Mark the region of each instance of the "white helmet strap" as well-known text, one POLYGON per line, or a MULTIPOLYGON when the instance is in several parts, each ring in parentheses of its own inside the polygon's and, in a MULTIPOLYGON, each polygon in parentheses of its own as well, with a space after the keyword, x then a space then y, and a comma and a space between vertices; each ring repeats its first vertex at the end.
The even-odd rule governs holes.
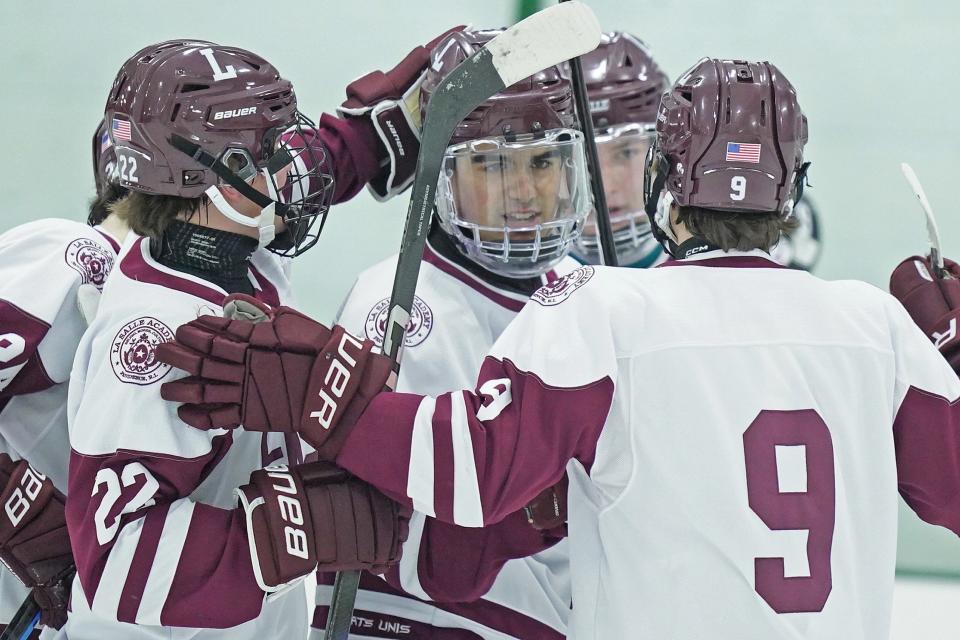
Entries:
POLYGON ((271 203, 261 210, 260 214, 255 217, 250 217, 239 212, 228 202, 218 185, 214 185, 205 190, 205 193, 212 203, 214 208, 230 220, 246 227, 258 228, 259 234, 259 241, 258 248, 263 248, 270 244, 276 236, 275 214, 275 206, 278 196, 271 176, 266 168, 260 170, 266 179, 268 193, 271 203))
POLYGON ((658 203, 655 215, 654 222, 666 235, 669 240, 676 244, 679 244, 675 234, 670 224, 670 210, 674 200, 671 192, 664 190, 663 194, 658 203))

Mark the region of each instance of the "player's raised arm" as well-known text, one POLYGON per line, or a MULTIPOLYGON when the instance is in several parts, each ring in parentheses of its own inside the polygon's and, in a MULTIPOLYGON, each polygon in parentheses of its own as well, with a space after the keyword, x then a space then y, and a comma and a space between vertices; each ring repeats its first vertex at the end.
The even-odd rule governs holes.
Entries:
POLYGON ((416 164, 420 133, 419 100, 420 85, 433 43, 443 38, 457 27, 442 34, 426 45, 416 47, 390 70, 370 72, 351 82, 346 88, 347 100, 337 109, 338 117, 323 113, 316 124, 317 136, 328 152, 332 173, 335 179, 332 203, 348 201, 366 185, 378 200, 384 201, 404 191, 411 183, 416 164))
MULTIPOLYGON (((362 160, 364 182, 355 183, 358 190, 366 181, 371 192, 377 200, 384 201, 402 192, 410 186, 413 180, 420 143, 422 120, 420 109, 420 90, 433 48, 450 34, 464 28, 460 25, 446 31, 424 45, 415 47, 389 71, 374 70, 356 79, 346 87, 347 98, 337 110, 343 120, 338 128, 335 118, 325 115, 318 124, 341 130, 345 127, 364 137, 368 152, 363 156, 374 155, 374 166, 368 169, 368 160, 362 160)), ((343 149, 343 153, 354 153, 348 143, 343 149)), ((336 153, 340 151, 330 141, 328 145, 336 153)), ((347 178, 337 175, 338 181, 347 178)))
POLYGON ((960 385, 956 373, 960 360, 957 320, 960 301, 960 267, 952 260, 945 260, 946 278, 937 273, 929 259, 914 256, 903 261, 892 273, 890 291, 902 302, 910 317, 897 305, 891 305, 890 314, 896 340, 898 409, 894 427, 900 493, 911 507, 925 521, 946 527, 960 535, 960 385), (931 341, 944 357, 939 357, 931 345, 931 341))

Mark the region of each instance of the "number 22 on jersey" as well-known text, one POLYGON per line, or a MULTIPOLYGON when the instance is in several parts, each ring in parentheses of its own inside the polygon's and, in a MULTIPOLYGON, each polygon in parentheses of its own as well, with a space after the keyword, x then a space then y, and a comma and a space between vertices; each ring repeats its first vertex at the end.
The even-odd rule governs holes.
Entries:
POLYGON ((778 613, 820 612, 823 608, 832 590, 831 555, 835 521, 835 476, 833 444, 829 429, 818 413, 812 409, 784 411, 762 410, 743 434, 743 441, 749 506, 771 531, 806 530, 809 576, 786 577, 783 557, 756 557, 754 561, 755 591, 778 613))

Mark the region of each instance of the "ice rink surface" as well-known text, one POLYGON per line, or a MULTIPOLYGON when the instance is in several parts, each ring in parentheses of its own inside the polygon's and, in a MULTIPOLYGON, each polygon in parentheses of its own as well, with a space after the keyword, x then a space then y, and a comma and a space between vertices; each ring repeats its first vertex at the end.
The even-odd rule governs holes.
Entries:
POLYGON ((896 584, 890 640, 946 640, 960 637, 960 580, 936 579, 913 577, 899 577, 896 584))

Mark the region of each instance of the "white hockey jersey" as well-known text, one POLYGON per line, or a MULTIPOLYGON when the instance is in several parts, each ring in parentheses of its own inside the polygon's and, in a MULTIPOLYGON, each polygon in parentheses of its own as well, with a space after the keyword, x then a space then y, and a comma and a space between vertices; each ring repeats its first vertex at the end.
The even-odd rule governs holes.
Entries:
POLYGON ((829 282, 776 265, 763 253, 711 252, 646 271, 586 266, 538 292, 490 351, 474 389, 431 397, 392 393, 378 395, 355 426, 336 462, 396 497, 464 526, 490 524, 515 511, 566 471, 570 478, 569 521, 573 606, 569 636, 578 640, 597 638, 875 640, 888 637, 896 550, 897 488, 922 519, 960 531, 960 380, 895 299, 864 282, 829 282), (373 446, 390 450, 391 458, 369 455, 373 446))
MULTIPOLYGON (((464 551, 484 554, 491 544, 484 535, 503 536, 515 550, 528 542, 538 550, 544 547, 543 538, 517 513, 501 532, 483 533, 445 525, 415 512, 401 562, 392 582, 401 585, 406 593, 393 588, 376 576, 364 574, 356 606, 352 638, 423 638, 548 639, 565 637, 570 595, 566 540, 530 558, 507 560, 494 580, 483 580, 473 572, 453 599, 484 597, 477 602, 450 602, 449 585, 438 586, 447 579, 431 571, 429 559, 421 557, 422 544, 429 546, 432 557, 447 549, 462 567, 471 564, 464 551)), ((485 354, 527 301, 529 296, 493 286, 445 257, 428 242, 423 259, 410 323, 406 335, 397 390, 434 395, 473 384, 485 354)), ((350 331, 382 345, 396 263, 395 256, 368 269, 359 276, 343 306, 337 322, 350 331)), ((334 576, 321 574, 315 627, 323 628, 334 576)), ((551 283, 580 265, 570 257, 540 278, 543 284, 551 283)), ((314 637, 321 638, 323 633, 315 630, 314 637)))
MULTIPOLYGON (((254 578, 243 513, 235 508, 235 488, 247 482, 251 472, 275 461, 301 462, 300 441, 279 434, 193 429, 178 419, 176 405, 161 399, 160 384, 179 375, 153 357, 157 343, 172 339, 176 327, 202 314, 220 314, 225 292, 213 284, 158 264, 150 255, 149 240, 131 233, 104 291, 97 316, 80 344, 70 383, 69 404, 71 454, 67 516, 78 572, 73 584, 72 609, 65 630, 70 640, 101 640, 139 638, 305 638, 308 629, 306 602, 301 588, 266 601, 254 578)), ((258 250, 248 273, 259 298, 271 305, 291 302, 290 288, 279 258, 258 250)))
MULTIPOLYGON (((18 226, 0 236, 0 452, 8 453, 13 459, 27 459, 62 491, 66 491, 69 450, 67 442, 67 382, 75 353, 86 324, 77 304, 77 291, 82 284, 102 288, 113 265, 119 245, 105 231, 66 219, 44 219, 18 226)), ((5 569, 0 569, 0 624, 9 621, 28 593, 19 580, 5 569)))

